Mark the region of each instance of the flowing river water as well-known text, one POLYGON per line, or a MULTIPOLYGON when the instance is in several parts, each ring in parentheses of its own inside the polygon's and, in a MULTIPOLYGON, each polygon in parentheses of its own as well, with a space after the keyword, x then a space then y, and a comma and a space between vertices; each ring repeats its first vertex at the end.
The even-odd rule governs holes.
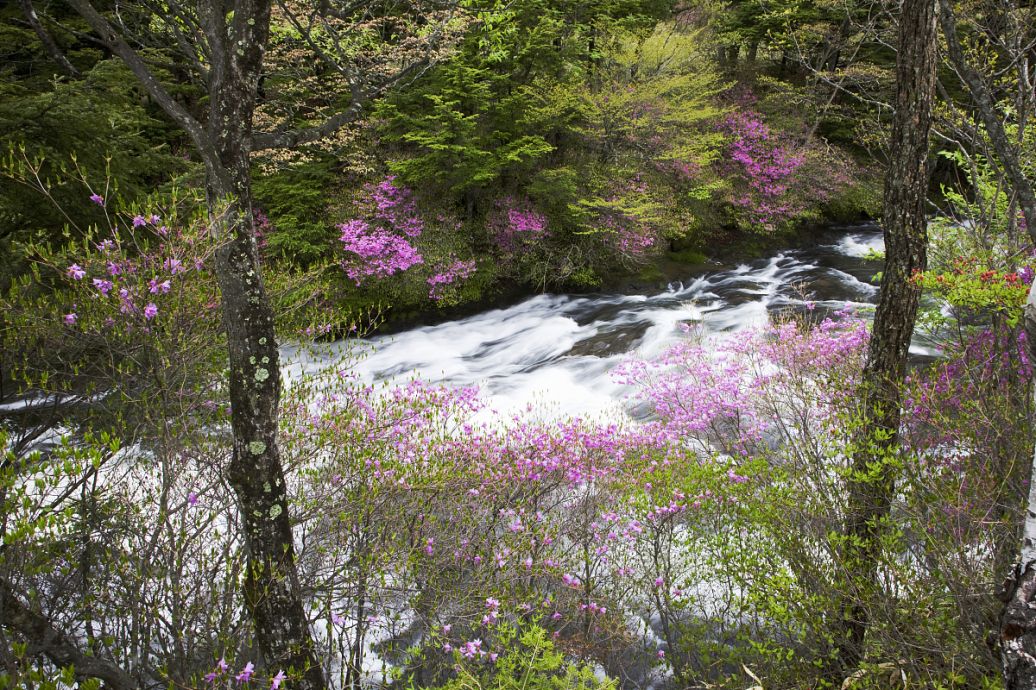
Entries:
MULTIPOLYGON (((884 248, 880 230, 872 224, 830 230, 818 236, 813 246, 785 250, 742 264, 687 271, 665 289, 646 294, 542 294, 508 307, 456 320, 362 341, 360 358, 350 369, 367 383, 400 382, 416 377, 426 381, 454 385, 478 385, 491 408, 506 416, 519 412, 543 418, 569 416, 613 418, 625 414, 622 399, 628 389, 614 382, 609 372, 630 353, 650 358, 686 335, 681 324, 697 324, 707 333, 736 338, 738 332, 765 324, 773 313, 794 311, 826 314, 853 304, 866 314, 878 292, 871 280, 882 265, 870 253, 884 248)), ((286 351, 290 370, 319 369, 322 361, 286 351)), ((935 348, 916 340, 911 351, 916 355, 931 355, 935 348)))

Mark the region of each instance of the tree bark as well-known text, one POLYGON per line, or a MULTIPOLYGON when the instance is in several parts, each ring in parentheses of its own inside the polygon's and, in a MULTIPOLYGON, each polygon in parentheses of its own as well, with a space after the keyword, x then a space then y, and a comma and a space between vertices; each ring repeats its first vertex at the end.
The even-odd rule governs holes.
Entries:
POLYGON ((207 175, 208 202, 213 223, 223 241, 216 257, 216 272, 221 291, 223 315, 229 351, 229 387, 234 448, 228 475, 239 505, 248 560, 244 591, 245 603, 252 619, 262 660, 270 671, 283 667, 299 674, 292 686, 305 690, 320 690, 326 686, 322 668, 317 661, 298 582, 293 539, 287 504, 286 484, 277 441, 281 382, 273 310, 261 279, 254 228, 250 173, 253 116, 270 21, 269 0, 238 0, 229 27, 215 11, 205 18, 210 42, 217 44, 210 72, 207 136, 214 146, 220 166, 207 175))
POLYGON ((927 222, 925 211, 929 177, 928 155, 936 70, 936 31, 935 0, 905 0, 901 17, 897 63, 897 98, 883 201, 883 223, 886 251, 885 268, 862 383, 864 421, 854 447, 841 566, 845 572, 841 614, 835 622, 835 671, 843 678, 855 671, 865 654, 864 644, 869 621, 868 601, 877 587, 877 565, 884 522, 889 513, 894 489, 894 472, 901 413, 901 392, 921 289, 912 277, 926 268, 927 222))
MULTIPOLYGON (((1005 604, 1000 623, 1000 639, 1002 667, 1006 690, 1033 690, 1036 686, 1036 452, 1034 452, 1020 551, 1013 575, 1005 584, 1001 595, 1005 604)), ((1036 291, 1030 290, 1024 314, 1024 324, 1031 355, 1036 353, 1036 291)))

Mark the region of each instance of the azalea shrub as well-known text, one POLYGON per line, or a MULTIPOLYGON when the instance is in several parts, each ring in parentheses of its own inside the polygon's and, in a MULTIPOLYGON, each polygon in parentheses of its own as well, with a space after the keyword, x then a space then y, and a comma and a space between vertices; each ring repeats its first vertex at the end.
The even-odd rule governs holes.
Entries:
POLYGON ((366 184, 353 202, 352 209, 356 216, 338 225, 342 271, 355 286, 390 303, 405 307, 413 304, 448 305, 469 299, 479 290, 477 284, 466 289, 467 282, 479 272, 479 263, 460 237, 461 223, 447 213, 429 211, 430 204, 420 204, 413 189, 403 184, 393 175, 387 175, 379 181, 366 184))
MULTIPOLYGON (((651 417, 637 423, 499 418, 473 390, 414 382, 389 388, 363 384, 350 373, 353 348, 314 342, 312 355, 330 366, 290 379, 283 407, 281 440, 299 552, 299 575, 320 657, 342 686, 393 681, 424 687, 511 683, 518 672, 535 684, 589 687, 670 683, 744 687, 748 671, 782 687, 808 685, 831 642, 823 612, 833 610, 852 574, 838 572, 839 534, 858 421, 857 389, 869 332, 849 310, 784 321, 732 338, 687 331, 684 340, 654 360, 629 359, 614 373, 651 417)), ((16 587, 61 593, 43 606, 136 674, 188 686, 290 686, 293 670, 258 665, 240 606, 241 550, 232 495, 219 474, 226 452, 217 386, 187 435, 179 422, 160 440, 139 439, 115 424, 133 443, 93 442, 79 430, 68 435, 96 451, 40 454, 14 449, 17 471, 4 476, 8 499, 24 502, 41 480, 48 489, 18 513, 3 568, 16 587), (51 545, 60 542, 78 565, 58 567, 51 545), (146 611, 175 604, 173 617, 149 617, 146 611), (62 476, 82 489, 68 495, 62 476)), ((974 652, 997 610, 986 584, 1003 569, 1015 520, 1029 434, 996 433, 997 429, 1026 429, 1025 383, 1004 373, 1027 362, 1014 334, 989 334, 969 342, 938 365, 914 371, 897 498, 879 566, 885 586, 856 594, 868 607, 874 627, 866 668, 874 680, 889 666, 925 682, 969 688, 992 673, 994 654, 974 652), (897 652, 905 645, 939 650, 903 661, 897 652)), ((176 311, 162 286, 168 249, 160 261, 106 247, 44 263, 69 292, 45 314, 58 352, 110 318, 149 347, 168 335, 159 325, 176 311), (157 314, 124 309, 120 289, 156 305, 157 314), (104 256, 128 271, 113 274, 104 256)), ((126 230, 160 238, 163 225, 126 217, 126 230)))
MULTIPOLYGON (((618 422, 499 416, 476 390, 414 382, 388 387, 363 383, 350 372, 363 345, 324 341, 352 331, 334 316, 299 331, 288 362, 280 435, 307 614, 323 662, 342 687, 389 681, 424 687, 512 683, 517 672, 532 674, 534 684, 589 687, 702 684, 741 688, 751 673, 781 687, 807 686, 834 645, 826 618, 851 588, 873 623, 860 683, 876 683, 890 669, 924 684, 973 688, 995 672, 995 648, 984 644, 999 611, 989 585, 1009 570, 1031 447, 1031 364, 1017 316, 1032 271, 1027 259, 1006 271, 969 261, 914 278, 951 305, 958 340, 944 339, 944 359, 911 371, 894 502, 879 556, 879 587, 865 587, 839 568, 845 503, 862 414, 858 389, 869 333, 860 315, 807 303, 805 312, 732 337, 686 327, 680 342, 653 359, 629 358, 613 371, 647 419, 618 422), (1005 309, 995 313, 961 296, 985 291, 1005 309), (927 650, 904 661, 902 648, 927 650)), ((2 583, 23 597, 41 591, 40 608, 101 653, 142 678, 187 686, 290 686, 295 670, 259 665, 241 606, 242 550, 233 495, 221 472, 229 453, 213 255, 220 249, 185 199, 122 212, 97 193, 92 201, 111 221, 81 244, 32 248, 36 281, 16 284, 5 296, 4 357, 25 393, 22 418, 4 435, 2 583)), ((411 192, 389 179, 371 192, 365 225, 416 244, 432 233, 411 192)), ((517 259, 551 239, 550 217, 523 200, 501 203, 497 247, 517 259)), ((389 263, 355 270, 362 283, 416 270, 389 263)), ((60 671, 27 658, 19 680, 60 671)), ((445 268, 462 281, 469 268, 459 259, 445 268)))
POLYGON ((86 400, 91 404, 78 406, 76 412, 126 415, 126 423, 147 418, 148 429, 160 430, 159 418, 175 413, 182 420, 207 419, 222 406, 222 395, 212 379, 222 367, 220 300, 212 265, 218 246, 197 214, 197 199, 173 197, 141 211, 114 209, 99 193, 92 194, 93 202, 102 210, 106 223, 89 229, 82 239, 61 247, 30 245, 24 250, 33 270, 14 283, 0 303, 5 313, 3 343, 8 376, 21 388, 86 400))

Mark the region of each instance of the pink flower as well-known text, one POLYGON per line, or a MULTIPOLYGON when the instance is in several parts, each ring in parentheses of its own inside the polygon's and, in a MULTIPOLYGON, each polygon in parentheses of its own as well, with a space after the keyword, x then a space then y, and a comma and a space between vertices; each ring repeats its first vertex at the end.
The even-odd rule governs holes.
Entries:
POLYGON ((134 228, 145 226, 147 222, 145 218, 141 215, 137 215, 133 217, 132 223, 134 228))
POLYGON ((158 311, 157 306, 153 303, 149 303, 145 307, 144 311, 144 315, 147 320, 151 320, 157 315, 158 311))
POLYGON ((657 577, 654 582, 654 585, 656 588, 661 587, 664 585, 664 578, 660 577, 657 577))
POLYGON ((249 681, 254 673, 254 666, 252 662, 248 662, 239 674, 236 675, 235 678, 238 683, 244 683, 249 681))
POLYGON ((84 269, 74 262, 67 270, 67 275, 75 280, 80 280, 85 277, 86 273, 84 269))
POLYGON ((98 194, 94 193, 89 197, 91 201, 103 207, 105 203, 104 197, 98 194))
POLYGON ((442 627, 443 634, 449 634, 452 629, 452 625, 447 624, 442 627))
POLYGON ((92 282, 94 286, 102 295, 107 296, 113 287, 113 283, 107 279, 94 278, 92 282))
POLYGON ((149 281, 149 291, 153 294, 157 294, 160 292, 164 294, 169 292, 171 288, 171 283, 168 279, 161 282, 154 278, 149 281))
POLYGON ((196 492, 191 491, 188 495, 187 499, 189 506, 195 506, 198 502, 198 496, 196 492))
POLYGON ((423 257, 407 240, 391 233, 381 227, 372 226, 363 220, 353 220, 338 226, 341 233, 340 239, 344 250, 350 254, 343 264, 347 274, 359 286, 365 277, 383 278, 405 270, 415 265, 423 263, 423 257))
POLYGON ((75 324, 78 318, 76 312, 72 312, 64 315, 64 324, 71 326, 75 324))
POLYGON ((286 676, 283 670, 279 670, 277 674, 273 677, 271 685, 271 690, 278 690, 283 682, 286 678, 286 676))
POLYGON ((665 658, 665 654, 664 650, 658 650, 657 655, 658 659, 663 659, 665 658))
POLYGON ((468 659, 472 659, 480 655, 482 642, 480 639, 475 639, 466 643, 461 647, 461 652, 464 657, 468 659))

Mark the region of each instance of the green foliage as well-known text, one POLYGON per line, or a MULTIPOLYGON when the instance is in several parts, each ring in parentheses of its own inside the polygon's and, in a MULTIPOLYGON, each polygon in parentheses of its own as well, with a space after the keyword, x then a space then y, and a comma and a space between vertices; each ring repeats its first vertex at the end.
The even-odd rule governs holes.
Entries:
POLYGON ((454 653, 457 664, 457 677, 445 684, 438 686, 439 690, 615 690, 617 684, 611 679, 598 680, 589 664, 566 663, 562 654, 557 650, 544 629, 534 625, 518 628, 504 623, 496 630, 495 639, 500 647, 507 650, 493 664, 487 664, 482 660, 467 662, 458 651, 454 653))
POLYGON ((334 233, 325 210, 329 202, 335 180, 336 164, 334 157, 324 154, 317 154, 311 159, 292 166, 255 176, 253 182, 253 193, 259 209, 269 218, 271 228, 263 236, 264 254, 276 261, 303 268, 308 267, 321 260, 330 258, 334 233))
POLYGON ((390 163, 390 168, 408 182, 424 188, 430 186, 462 193, 486 187, 495 182, 504 174, 518 172, 554 149, 539 132, 527 130, 523 109, 528 99, 523 89, 515 90, 506 75, 499 75, 476 56, 470 65, 458 59, 445 66, 431 79, 382 107, 378 114, 390 123, 384 134, 387 140, 408 144, 411 154, 390 163))
MULTIPOLYGON (((179 133, 161 117, 155 108, 144 103, 135 78, 119 60, 100 60, 84 57, 87 61, 81 80, 52 80, 16 71, 17 62, 6 62, 0 73, 0 148, 7 160, 0 175, 0 252, 10 256, 16 243, 37 239, 55 240, 67 219, 57 208, 62 208, 84 225, 102 220, 97 208, 88 199, 90 192, 66 175, 72 157, 86 176, 94 180, 107 173, 119 179, 119 194, 128 201, 140 198, 175 177, 197 171, 178 147, 179 133), (11 167, 18 167, 21 150, 28 159, 43 161, 37 173, 57 205, 47 203, 43 196, 27 187, 11 167)), ((3 23, 6 33, 0 39, 14 39, 12 26, 3 23)), ((5 262, 4 270, 19 270, 19 264, 5 262)), ((16 34, 28 47, 34 44, 23 34, 16 34)))
POLYGON ((692 265, 700 265, 705 263, 707 258, 700 250, 692 249, 686 249, 681 251, 670 252, 666 255, 674 261, 681 263, 692 265))
MULTIPOLYGON (((722 85, 705 56, 709 48, 703 33, 652 19, 659 7, 647 5, 631 13, 638 18, 618 20, 618 5, 595 4, 584 13, 532 2, 478 9, 479 20, 453 59, 384 103, 378 110, 384 138, 395 145, 388 165, 404 182, 453 204, 473 226, 492 223, 506 200, 525 200, 548 220, 549 238, 521 255, 503 257, 501 274, 540 289, 565 286, 584 288, 601 284, 601 275, 642 265, 665 239, 701 229, 718 185, 706 172, 719 153, 722 137, 712 125, 722 112, 715 99, 722 85)), ((471 249, 484 252, 475 233, 471 249)))
MULTIPOLYGON (((942 272, 929 271, 916 277, 917 282, 930 293, 940 298, 957 310, 960 316, 969 315, 980 318, 997 320, 1013 328, 1020 324, 1030 287, 1029 283, 1023 281, 1016 271, 1004 272, 989 268, 971 258, 957 261, 952 269, 942 272)), ((1033 269, 1029 268, 1030 277, 1033 269)))

